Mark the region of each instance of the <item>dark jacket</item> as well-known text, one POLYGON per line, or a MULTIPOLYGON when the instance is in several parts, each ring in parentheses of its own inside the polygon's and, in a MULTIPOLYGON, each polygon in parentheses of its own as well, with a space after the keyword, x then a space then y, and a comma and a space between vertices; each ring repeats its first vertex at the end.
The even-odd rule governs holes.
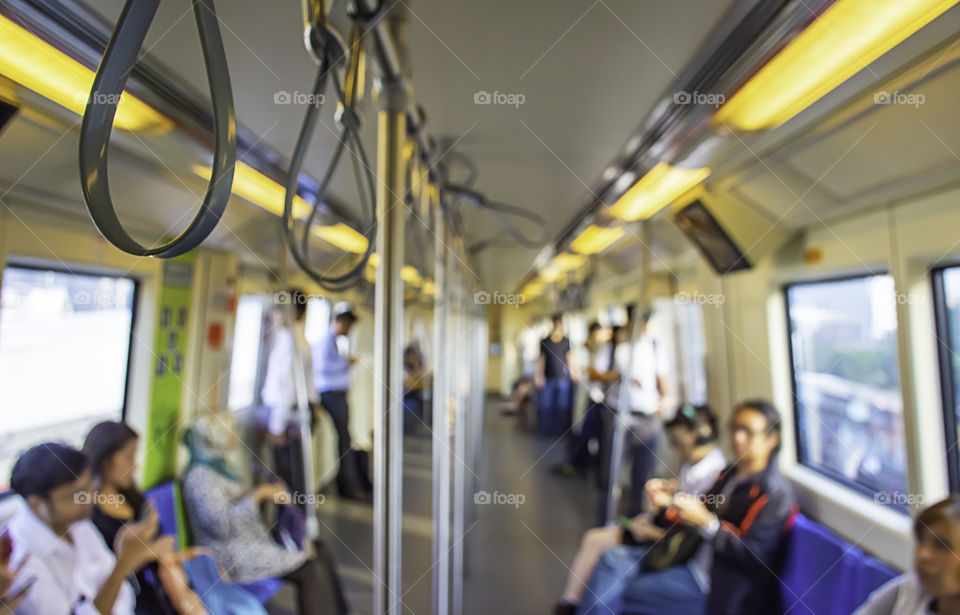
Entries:
POLYGON ((725 499, 718 497, 735 475, 735 467, 728 467, 713 486, 707 497, 708 507, 720 518, 721 526, 712 540, 714 556, 711 571, 711 590, 707 604, 707 612, 711 615, 776 615, 782 613, 779 576, 782 566, 787 537, 797 511, 796 501, 791 487, 772 463, 767 469, 735 486, 725 499))

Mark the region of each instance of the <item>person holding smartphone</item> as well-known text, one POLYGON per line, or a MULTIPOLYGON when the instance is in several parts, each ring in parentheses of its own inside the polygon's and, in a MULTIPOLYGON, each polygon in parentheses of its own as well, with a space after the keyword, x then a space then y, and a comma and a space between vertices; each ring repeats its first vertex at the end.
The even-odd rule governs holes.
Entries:
MULTIPOLYGON (((664 426, 671 445, 681 458, 682 464, 678 477, 670 479, 654 478, 646 482, 645 489, 651 511, 658 511, 672 505, 676 493, 683 493, 699 495, 707 492, 726 465, 725 457, 718 445, 718 419, 709 407, 684 404, 664 426)), ((654 523, 654 513, 643 513, 633 518, 619 516, 617 526, 591 528, 585 533, 572 566, 562 598, 554 610, 555 615, 574 615, 582 599, 593 569, 606 550, 621 545, 642 545, 659 540, 666 531, 654 523)))
POLYGON ((23 505, 8 526, 12 546, 11 563, 21 567, 19 576, 33 581, 18 600, 16 611, 19 615, 133 615, 135 611, 135 591, 127 579, 147 565, 173 551, 173 537, 158 537, 158 520, 155 511, 142 521, 128 524, 118 532, 112 553, 91 520, 93 509, 93 482, 88 460, 82 452, 62 444, 48 443, 33 447, 20 457, 13 468, 10 483, 11 489, 23 498, 23 505))

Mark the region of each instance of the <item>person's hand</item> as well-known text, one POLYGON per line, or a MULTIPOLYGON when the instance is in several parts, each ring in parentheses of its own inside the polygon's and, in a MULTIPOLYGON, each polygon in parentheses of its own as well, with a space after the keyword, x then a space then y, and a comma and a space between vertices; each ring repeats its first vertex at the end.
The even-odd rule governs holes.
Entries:
POLYGON ((202 602, 195 592, 190 588, 189 580, 180 562, 174 555, 161 558, 158 572, 158 576, 162 586, 177 612, 183 615, 207 615, 208 613, 202 602))
POLYGON ((706 528, 715 517, 715 516, 704 504, 697 496, 687 494, 679 493, 674 496, 674 504, 681 520, 690 525, 699 528, 706 528))
POLYGON ((665 507, 670 506, 673 500, 673 495, 677 489, 677 481, 655 478, 647 481, 644 487, 645 494, 651 510, 654 510, 665 507))
POLYGON ((545 388, 545 378, 541 376, 537 375, 535 378, 535 384, 536 388, 541 389, 545 388))
MULTIPOLYGON (((19 566, 15 569, 11 570, 9 566, 10 562, 10 554, 7 549, 0 556, 0 612, 11 613, 22 603, 26 596, 25 590, 28 586, 13 594, 9 593, 18 575, 28 560, 29 555, 22 560, 19 566)), ((5 540, 10 540, 6 536, 5 540)))
POLYGON ((123 526, 117 534, 115 541, 115 549, 118 567, 122 567, 126 573, 134 573, 140 570, 147 564, 173 552, 174 548, 174 537, 168 536, 157 538, 159 524, 157 512, 151 508, 147 518, 137 523, 129 523, 123 526))
POLYGON ((256 488, 253 495, 254 499, 258 504, 267 501, 272 501, 277 504, 286 505, 292 504, 292 496, 284 485, 280 483, 265 483, 256 488))
POLYGON ((629 530, 634 537, 638 542, 652 542, 660 539, 664 535, 665 530, 651 523, 645 517, 637 515, 630 523, 629 530))

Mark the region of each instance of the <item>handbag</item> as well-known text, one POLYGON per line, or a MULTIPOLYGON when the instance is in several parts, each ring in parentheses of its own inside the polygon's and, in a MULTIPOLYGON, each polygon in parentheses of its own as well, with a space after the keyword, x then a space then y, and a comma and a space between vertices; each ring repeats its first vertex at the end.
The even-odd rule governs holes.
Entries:
POLYGON ((643 568, 650 570, 662 570, 669 567, 684 564, 693 557, 702 543, 703 538, 698 529, 682 523, 676 518, 676 510, 666 508, 659 510, 652 523, 666 530, 665 535, 652 545, 647 552, 643 561, 643 568))

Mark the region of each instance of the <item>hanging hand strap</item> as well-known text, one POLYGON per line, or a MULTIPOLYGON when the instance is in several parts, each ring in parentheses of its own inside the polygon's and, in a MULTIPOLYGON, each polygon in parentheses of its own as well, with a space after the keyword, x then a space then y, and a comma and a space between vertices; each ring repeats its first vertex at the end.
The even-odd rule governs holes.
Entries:
POLYGON ((192 0, 211 93, 214 122, 214 154, 210 180, 199 212, 184 232, 169 242, 155 247, 146 247, 130 236, 119 220, 110 193, 108 181, 108 151, 113 122, 126 81, 136 62, 145 37, 159 4, 159 0, 127 0, 98 68, 81 126, 79 160, 83 194, 92 219, 105 238, 124 252, 140 256, 174 257, 197 247, 213 230, 223 214, 231 193, 236 155, 236 121, 227 63, 213 0, 192 0))

